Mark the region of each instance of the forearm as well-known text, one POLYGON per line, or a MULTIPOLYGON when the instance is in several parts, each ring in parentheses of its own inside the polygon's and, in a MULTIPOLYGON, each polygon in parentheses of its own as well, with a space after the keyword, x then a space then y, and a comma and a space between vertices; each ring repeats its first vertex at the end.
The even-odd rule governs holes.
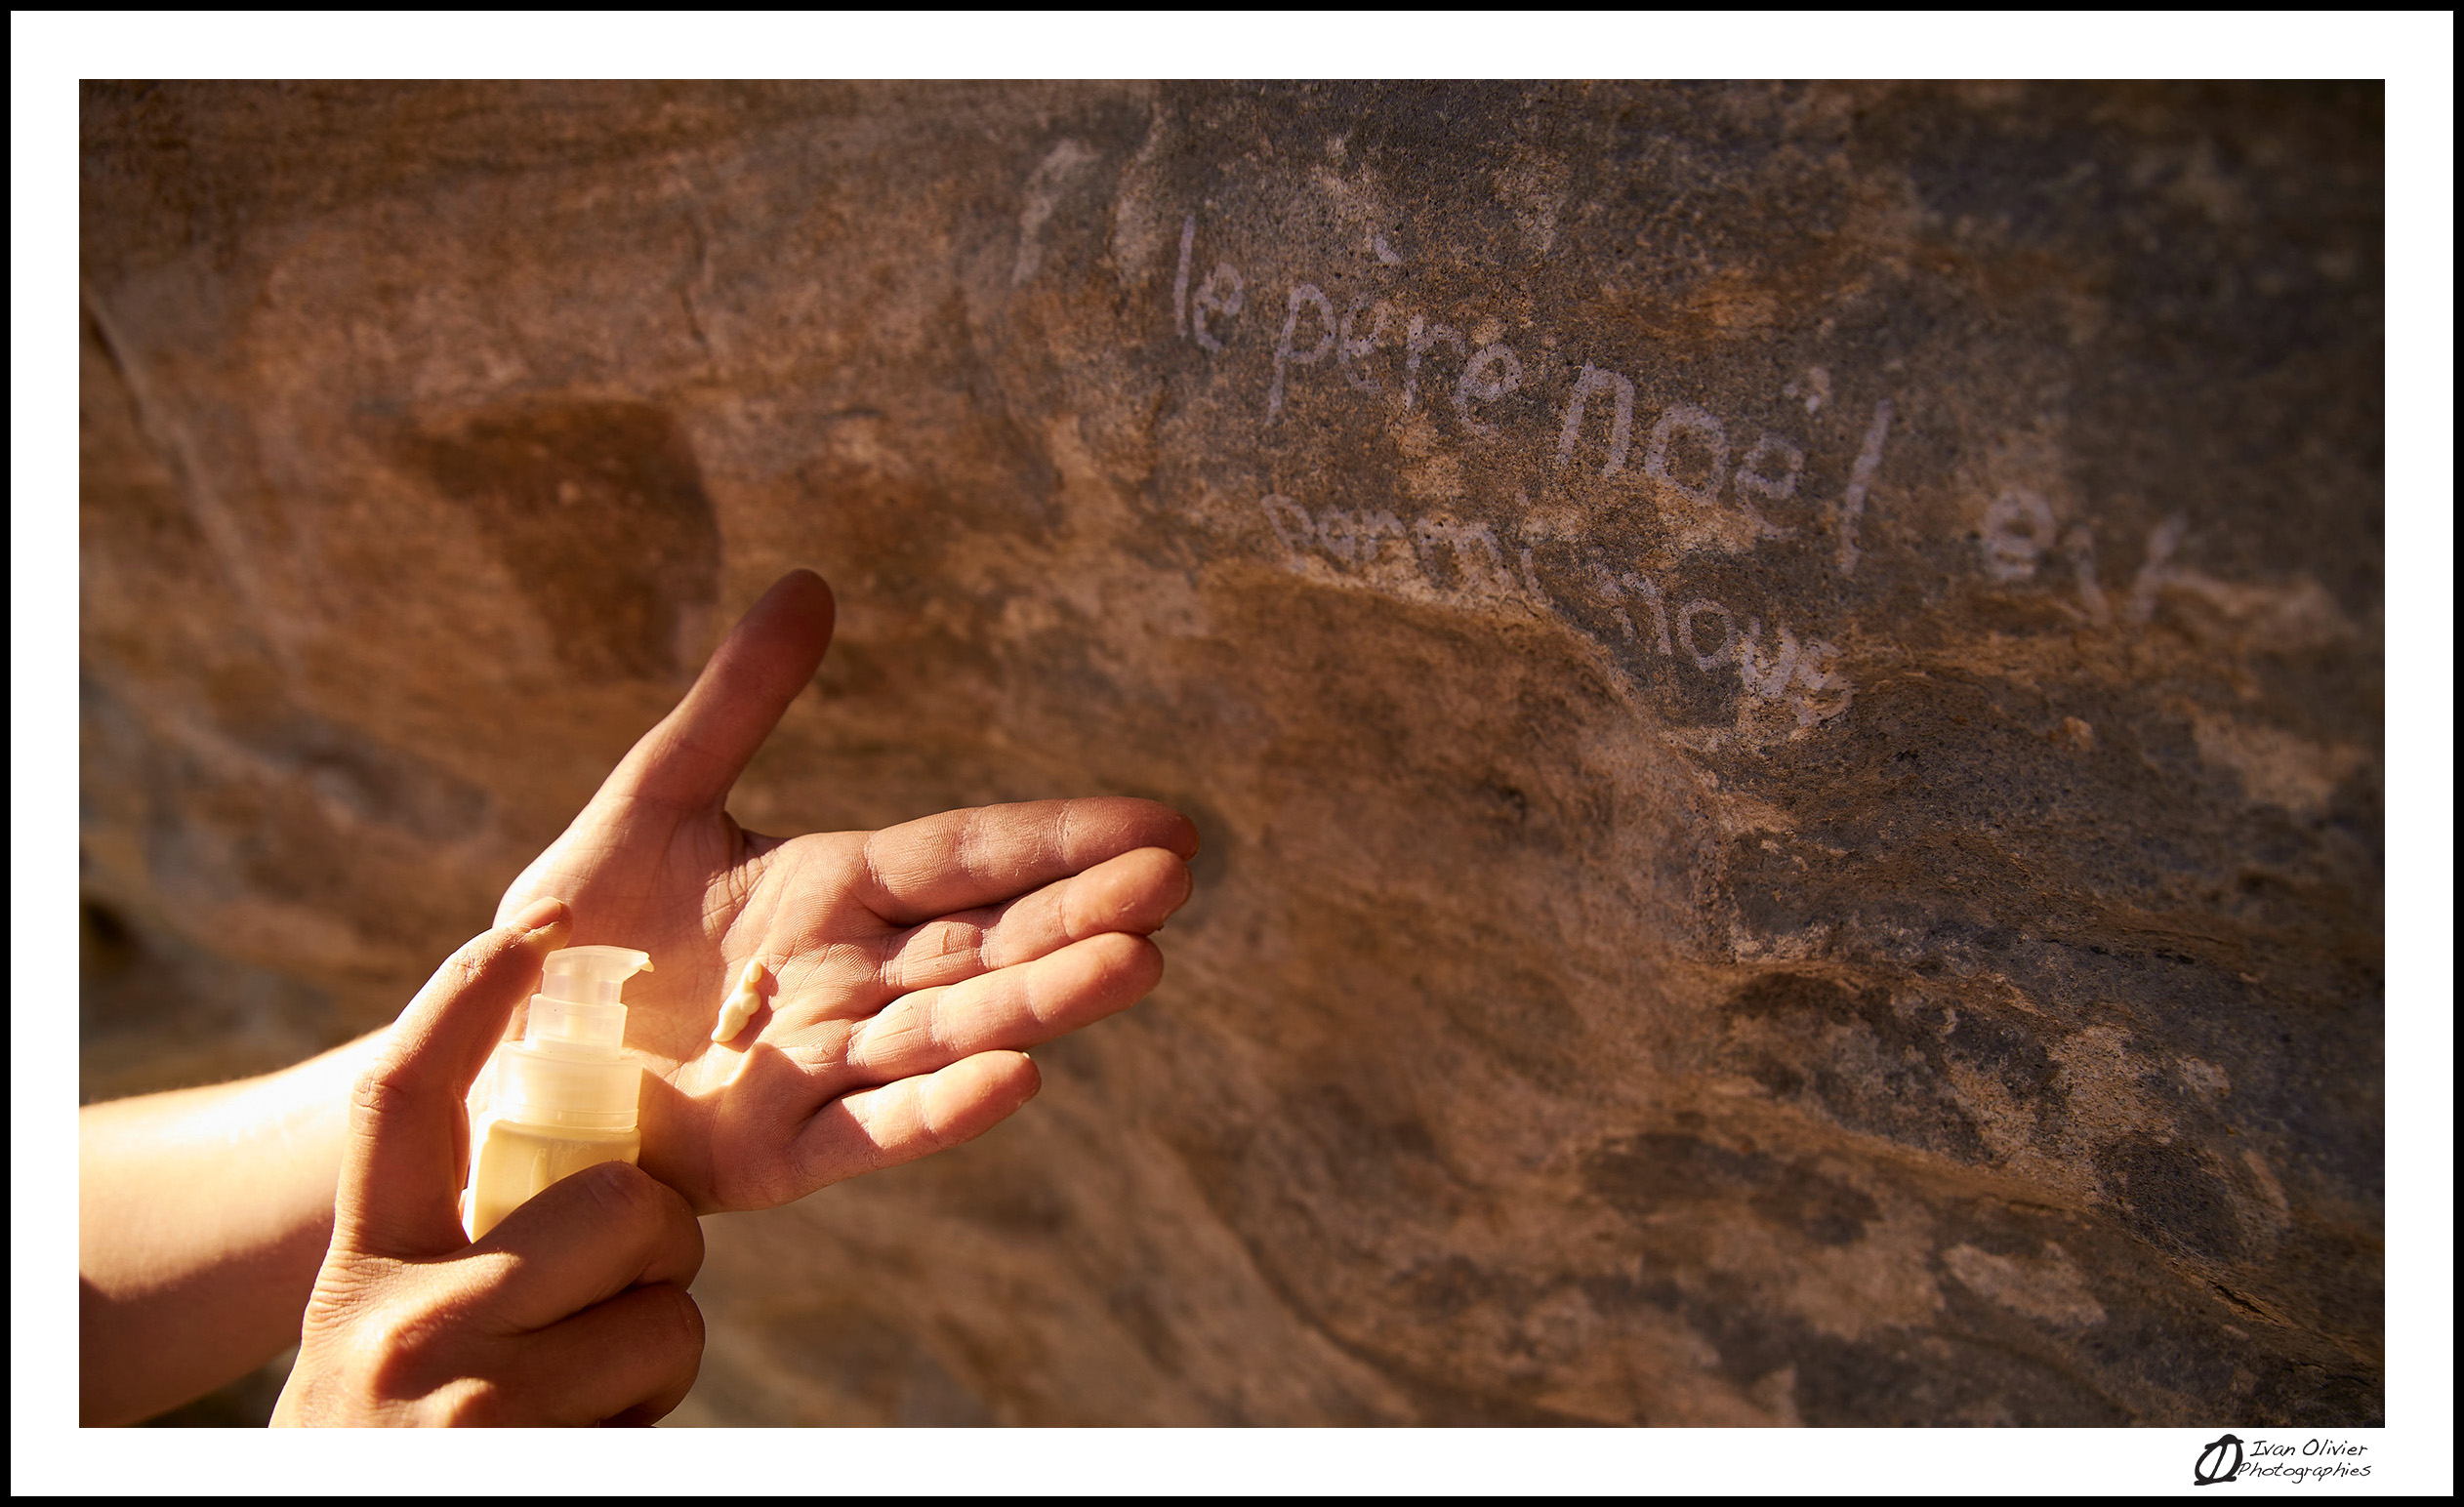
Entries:
POLYGON ((331 1233, 336 1181, 348 1128, 352 1082, 384 1035, 379 1033, 276 1074, 232 1083, 89 1106, 80 1111, 80 1412, 86 1425, 133 1422, 234 1380, 293 1343, 331 1233))

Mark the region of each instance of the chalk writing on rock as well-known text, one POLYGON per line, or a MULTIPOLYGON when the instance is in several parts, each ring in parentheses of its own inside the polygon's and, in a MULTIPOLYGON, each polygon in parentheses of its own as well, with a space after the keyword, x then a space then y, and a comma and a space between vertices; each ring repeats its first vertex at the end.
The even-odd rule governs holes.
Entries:
POLYGON ((1886 399, 1879 402, 1854 466, 1837 516, 1837 567, 1843 576, 1853 576, 1859 556, 1858 528, 1869 490, 1880 464, 1893 416, 1892 403, 1886 399))
MULTIPOLYGON (((1477 338, 1394 297, 1356 292, 1339 307, 1319 281, 1295 277, 1282 285, 1281 319, 1265 373, 1260 421, 1269 428, 1287 418, 1307 378, 1311 403, 1334 397, 1388 402, 1398 415, 1421 408, 1424 391, 1443 391, 1459 433, 1486 446, 1513 441, 1500 401, 1528 387, 1524 355, 1476 318, 1477 338), (1377 370, 1379 356, 1398 370, 1391 387, 1377 370)), ((1489 523, 1433 514, 1409 520, 1383 509, 1313 509, 1286 495, 1265 496, 1260 510, 1296 570, 1311 560, 1363 584, 1455 598, 1517 596, 1541 611, 1568 616, 1543 587, 1534 547, 1507 548, 1489 523)), ((1598 565, 1594 587, 1622 635, 1645 654, 1690 665, 1702 675, 1735 675, 1743 689, 1766 701, 1790 700, 1804 728, 1840 714, 1854 696, 1830 645, 1781 626, 1767 654, 1759 615, 1744 622, 1721 600, 1691 596, 1672 609, 1660 582, 1632 570, 1617 575, 1598 565)), ((1755 540, 1792 537, 1778 509, 1795 502, 1808 459, 1801 444, 1764 428, 1739 458, 1729 422, 1700 404, 1679 400, 1654 413, 1641 439, 1640 477, 1672 504, 1699 510, 1734 506, 1755 540)), ((1636 443, 1637 383, 1624 373, 1585 361, 1553 426, 1555 468, 1579 468, 1610 480, 1627 472, 1636 443)), ((1226 353, 1250 288, 1238 266, 1218 259, 1203 278, 1197 216, 1183 219, 1172 286, 1173 332, 1214 356, 1226 353)), ((1842 570, 1853 570, 1855 524, 1880 463, 1891 417, 1888 401, 1878 405, 1838 513, 1842 570)), ((1830 395, 1829 374, 1809 369, 1805 387, 1809 416, 1830 395)), ((1380 265, 1402 265, 1380 242, 1380 265)))
POLYGON ((2093 531, 2083 523, 2073 528, 2064 540, 2065 548, 2072 562, 2083 611, 2091 624, 2101 627, 2111 623, 2112 612, 2098 577, 2093 531))
POLYGON ((1718 494, 1728 479, 1729 448, 1722 421, 1695 404, 1678 403, 1667 406, 1656 423, 1649 441, 1644 468, 1645 474, 1700 508, 1715 507, 1718 494), (1699 481, 1688 482, 1671 468, 1671 450, 1681 438, 1690 436, 1707 469, 1699 481))
POLYGON ((1406 343, 1405 380, 1401 406, 1407 410, 1413 408, 1417 396, 1419 372, 1428 351, 1449 345, 1458 353, 1465 348, 1461 333, 1453 327, 1429 322, 1422 315, 1413 314, 1408 327, 1406 343))
POLYGON ((1734 482, 1738 504, 1764 538, 1788 538, 1793 531, 1771 520, 1767 515, 1745 500, 1748 496, 1761 497, 1768 506, 1785 503, 1792 498, 1806 462, 1803 450, 1779 435, 1764 430, 1737 469, 1734 482))
MULTIPOLYGON (((1503 340, 1467 338, 1463 328, 1373 293, 1354 294, 1339 312, 1322 282, 1297 277, 1283 285, 1281 325, 1266 369, 1260 415, 1270 428, 1289 414, 1309 372, 1325 371, 1309 401, 1383 399, 1404 413, 1420 408, 1424 389, 1451 366, 1451 415, 1464 436, 1490 444, 1509 439, 1494 405, 1528 386, 1525 356, 1503 340), (1371 359, 1384 352, 1399 369, 1399 386, 1389 388, 1371 359), (1388 334, 1398 321, 1404 327, 1399 345, 1388 334)), ((1742 534, 1720 534, 1738 549, 1749 541, 1788 539, 1795 532, 1779 513, 1782 504, 1795 504, 1808 460, 1804 446, 1785 433, 1762 428, 1740 460, 1729 421, 1698 403, 1678 399, 1654 414, 1642 440, 1641 476, 1667 500, 1700 512, 1732 505, 1747 526, 1742 534)), ((1637 384, 1624 373, 1587 361, 1582 364, 1553 428, 1555 467, 1596 465, 1603 480, 1625 473, 1636 439, 1637 384)), ((1247 299, 1247 280, 1236 265, 1220 260, 1193 288, 1192 279, 1205 262, 1195 214, 1184 217, 1173 282, 1174 331, 1211 353, 1224 353, 1247 299)), ((1858 527, 1884 457, 1894 411, 1888 399, 1878 402, 1834 512, 1839 572, 1853 576, 1859 552, 1858 527)), ((1787 389, 1812 415, 1831 395, 1830 373, 1809 367, 1787 389)))
MULTIPOLYGON (((1493 340, 1474 348, 1462 328, 1374 294, 1356 294, 1340 308, 1320 283, 1296 279, 1285 285, 1281 325, 1266 375, 1263 419, 1271 427, 1291 410, 1303 372, 1325 370, 1330 392, 1392 402, 1398 411, 1416 410, 1443 365, 1454 367, 1450 407, 1462 434, 1488 443, 1507 437, 1493 405, 1528 386, 1525 360, 1509 343, 1493 340), (1371 359, 1382 353, 1399 368, 1400 385, 1389 387, 1371 359)), ((1720 415, 1697 403, 1677 399, 1650 416, 1639 471, 1667 501, 1699 510, 1732 506, 1750 528, 1726 546, 1796 537, 1809 454, 1791 435, 1763 428, 1739 457, 1737 430, 1720 415)), ((2097 578, 2093 536, 2083 523, 2062 534, 2042 495, 2023 488, 2005 491, 1990 506, 1979 550, 1983 574, 1999 585, 2031 581, 2057 550, 2069 559, 2085 617, 2102 626, 2116 616, 2097 578)), ((1584 360, 1553 424, 1555 468, 1596 468, 1604 481, 1626 473, 1637 441, 1637 385, 1624 373, 1584 360)), ((1224 352, 1247 299, 1247 280, 1234 265, 1220 261, 1192 287, 1199 266, 1197 216, 1184 217, 1173 284, 1174 331, 1211 352, 1224 352)), ((1834 537, 1833 563, 1841 577, 1854 577, 1863 552, 1861 528, 1885 458, 1896 415, 1892 399, 1876 400, 1842 492, 1827 510, 1834 537)), ((2121 610, 2134 621, 2148 621, 2180 533, 2178 526, 2152 541, 2150 562, 2121 610)), ((1810 365, 1783 390, 1811 416, 1827 407, 1836 389, 1829 370, 1810 365)), ((1380 265, 1397 266, 1402 260, 1380 251, 1380 265)))
POLYGON ((1338 331, 1337 363, 1344 380, 1358 391, 1374 393, 1380 389, 1374 376, 1356 363, 1377 349, 1391 311, 1391 305, 1385 301, 1357 297, 1344 314, 1338 331), (1364 310, 1372 314, 1368 330, 1356 337, 1354 333, 1359 316, 1364 310))
POLYGON ((1734 619, 1726 607, 1715 601, 1698 599, 1687 603, 1677 611, 1678 635, 1699 668, 1707 671, 1732 662, 1737 633, 1734 619), (1705 651, 1698 635, 1700 619, 1715 614, 1720 622, 1721 636, 1715 647, 1705 651))
POLYGON ((1520 387, 1524 374, 1521 362, 1503 343, 1494 343, 1477 351, 1464 365, 1455 387, 1454 401, 1457 414, 1467 430, 1484 438, 1497 434, 1497 427, 1474 417, 1471 402, 1494 402, 1520 387))
POLYGON ((2037 572, 2039 559, 2055 544, 2056 524, 2052 509, 2042 495, 2024 489, 2009 489, 2000 494, 1987 509, 1979 542, 1987 576, 2000 583, 2032 579, 2037 572))
MULTIPOLYGON (((1532 547, 1510 553, 1488 524, 1431 515, 1408 522, 1385 509, 1313 509, 1289 496, 1271 493, 1260 500, 1261 512, 1294 571, 1379 588, 1410 587, 1410 593, 1471 604, 1474 599, 1512 600, 1560 616, 1561 608, 1541 586, 1532 547)), ((1801 732, 1842 714, 1853 701, 1854 687, 1836 666, 1839 650, 1819 638, 1802 639, 1784 623, 1766 651, 1763 621, 1757 614, 1741 623, 1728 605, 1712 598, 1693 596, 1671 611, 1662 585, 1637 571, 1615 573, 1595 558, 1588 575, 1624 638, 1644 654, 1690 666, 1700 675, 1735 678, 1744 691, 1764 702, 1787 704, 1801 732), (1639 630, 1629 603, 1647 614, 1639 630)))
POLYGON ((1204 347, 1217 352, 1224 348, 1222 337, 1209 326, 1212 319, 1228 321, 1240 314, 1244 306, 1244 281, 1240 273, 1228 264, 1219 263, 1193 294, 1189 314, 1190 335, 1204 347))
MULTIPOLYGON (((1422 407, 1424 389, 1452 400, 1427 404, 1489 456, 1505 459, 1519 438, 1552 470, 1614 480, 1636 470, 1649 495, 1699 517, 1730 508, 1746 527, 1696 533, 1731 552, 1796 536, 1806 522, 1827 517, 1835 572, 1853 579, 1864 552, 1861 532, 1897 419, 1892 398, 1876 399, 1835 503, 1801 497, 1810 458, 1803 444, 1784 431, 1743 425, 1682 397, 1640 416, 1634 377, 1583 359, 1546 430, 1509 433, 1516 408, 1500 401, 1529 386, 1525 357, 1479 317, 1449 324, 1395 294, 1355 293, 1339 305, 1320 282, 1295 278, 1283 285, 1281 323, 1266 370, 1261 422, 1272 428, 1298 404, 1374 401, 1399 417, 1422 407)), ((1489 524, 1434 515, 1410 521, 1384 509, 1311 509, 1279 493, 1263 499, 1263 514, 1296 570, 1312 559, 1371 586, 1449 596, 1515 596, 1564 619, 1569 612, 1545 591, 1532 546, 1507 547, 1489 524)), ((1588 585, 1625 643, 1707 674, 1735 674, 1745 691, 1767 700, 1789 700, 1805 728, 1839 715, 1854 696, 1833 645, 1777 622, 1767 637, 1762 619, 1704 595, 1675 601, 1662 580, 1594 563, 1588 585)), ((2117 609, 2101 585, 2094 531, 2084 520, 2065 527, 2042 493, 2011 486, 1986 506, 1975 557, 1982 577, 2003 588, 2041 581, 2048 562, 2067 563, 2080 613, 2093 626, 2151 622, 2167 591, 2225 599, 2234 590, 2175 564, 2187 525, 2169 517, 2149 536, 2145 562, 2117 609)), ((1192 287, 1200 265, 1198 217, 1183 220, 1172 292, 1174 332, 1215 356, 1226 351, 1248 292, 1242 271, 1221 260, 1192 287)), ((1827 368, 1807 365, 1782 391, 1811 418, 1832 404, 1837 387, 1827 368)), ((1403 263, 1378 239, 1377 262, 1389 269, 1403 263)), ((1553 353, 1559 341, 1542 331, 1538 343, 1553 353)))
POLYGON ((1330 301, 1321 289, 1307 283, 1294 283, 1289 293, 1287 313, 1273 359, 1273 373, 1266 403, 1267 420, 1272 423, 1283 406, 1287 369, 1292 364, 1312 365, 1324 360, 1338 341, 1338 328, 1330 301), (1294 348, 1294 336, 1304 310, 1314 310, 1318 332, 1317 343, 1305 353, 1294 348))
POLYGON ((1586 363, 1581 369, 1564 417, 1555 463, 1562 468, 1572 459, 1582 427, 1587 400, 1596 389, 1611 392, 1615 404, 1607 441, 1607 456, 1601 471, 1603 478, 1616 475, 1623 468, 1630 442, 1635 388, 1631 381, 1618 374, 1586 363))

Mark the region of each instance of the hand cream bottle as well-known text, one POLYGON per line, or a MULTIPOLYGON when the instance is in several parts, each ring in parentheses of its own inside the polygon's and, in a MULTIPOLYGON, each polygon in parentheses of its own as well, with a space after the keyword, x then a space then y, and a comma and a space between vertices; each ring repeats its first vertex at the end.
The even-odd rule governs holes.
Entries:
POLYGON ((473 1120, 470 1178, 461 1205, 467 1231, 476 1241, 515 1207, 554 1183, 588 1166, 607 1161, 638 1161, 640 1140, 637 1121, 642 1070, 621 1052, 627 1010, 620 994, 625 979, 652 967, 645 952, 613 946, 585 946, 555 951, 545 959, 541 991, 530 999, 525 1036, 497 1047, 487 1104, 473 1120))

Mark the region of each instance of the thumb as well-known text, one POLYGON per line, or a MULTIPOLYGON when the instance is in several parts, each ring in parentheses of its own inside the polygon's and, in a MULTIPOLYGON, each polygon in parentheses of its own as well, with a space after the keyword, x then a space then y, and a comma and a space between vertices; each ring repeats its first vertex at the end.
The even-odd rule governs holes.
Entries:
POLYGON ((570 935, 570 912, 561 900, 542 899, 525 908, 509 925, 484 933, 460 949, 431 979, 396 1021, 386 1046, 355 1086, 349 1132, 337 1190, 335 1247, 415 1260, 439 1255, 469 1243, 457 1210, 467 1134, 465 1098, 499 1039, 513 1009, 540 980, 545 957, 570 935))
POLYGON ((800 692, 811 681, 831 638, 835 618, 834 594, 818 574, 799 569, 781 578, 747 611, 702 672, 680 704, 631 750, 601 791, 689 810, 721 805, 735 781, 800 692))

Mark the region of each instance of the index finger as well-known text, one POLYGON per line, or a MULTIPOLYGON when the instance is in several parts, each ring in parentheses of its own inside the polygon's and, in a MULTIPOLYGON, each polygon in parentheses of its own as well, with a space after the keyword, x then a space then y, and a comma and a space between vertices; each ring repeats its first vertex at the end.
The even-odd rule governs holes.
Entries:
POLYGON ((943 813, 875 832, 864 843, 860 898, 878 918, 894 925, 912 925, 937 916, 1004 902, 1129 852, 1147 847, 1164 848, 1186 860, 1197 852, 1199 835, 1187 816, 1156 802, 1125 796, 1100 796, 980 807, 943 813))
POLYGON ((467 1127, 465 1096, 495 1047, 513 1007, 541 979, 544 960, 570 933, 570 913, 561 901, 542 899, 524 910, 511 925, 488 931, 462 948, 439 969, 398 1018, 384 1048, 356 1085, 336 1202, 335 1248, 414 1259, 437 1256, 468 1244, 457 1206, 467 1127))

